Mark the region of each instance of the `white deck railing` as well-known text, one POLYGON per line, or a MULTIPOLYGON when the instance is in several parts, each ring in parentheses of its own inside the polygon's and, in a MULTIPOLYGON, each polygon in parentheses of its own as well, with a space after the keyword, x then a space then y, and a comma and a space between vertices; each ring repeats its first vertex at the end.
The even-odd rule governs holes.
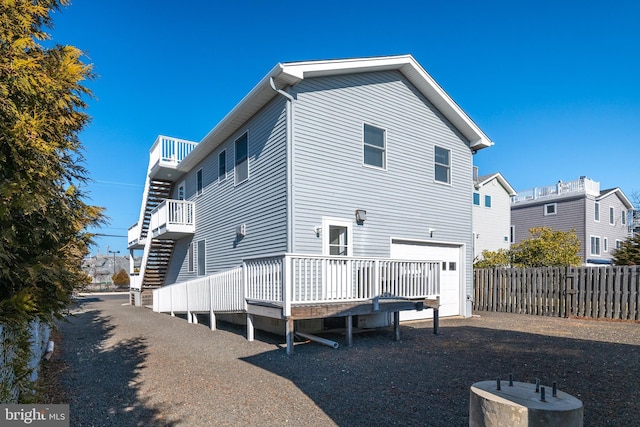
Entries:
POLYGON ((176 166, 198 145, 195 142, 168 137, 159 135, 150 150, 150 167, 160 164, 167 166, 176 166))
POLYGON ((543 187, 538 187, 518 192, 517 195, 511 198, 512 203, 517 203, 531 201, 546 198, 556 197, 565 195, 569 195, 573 193, 581 193, 593 195, 599 195, 600 191, 600 183, 587 178, 579 178, 581 179, 565 182, 560 181, 556 184, 543 187))
POLYGON ((194 202, 179 200, 164 200, 152 210, 151 215, 150 223, 149 227, 154 237, 163 232, 194 233, 195 229, 195 206, 194 202))
POLYGON ((377 298, 402 298, 413 299, 435 297, 440 294, 440 261, 419 261, 367 258, 286 254, 277 256, 245 260, 243 266, 202 278, 167 286, 154 290, 153 309, 159 312, 246 312, 246 301, 269 303, 283 307, 285 317, 290 315, 292 305, 367 301, 377 298))

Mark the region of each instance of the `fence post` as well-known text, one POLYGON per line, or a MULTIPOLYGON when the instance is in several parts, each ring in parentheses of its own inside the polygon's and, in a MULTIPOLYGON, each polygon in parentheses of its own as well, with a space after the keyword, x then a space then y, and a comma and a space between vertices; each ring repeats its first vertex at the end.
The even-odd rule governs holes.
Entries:
POLYGON ((283 309, 284 311, 283 315, 286 319, 291 316, 291 301, 290 286, 292 283, 291 271, 291 267, 289 263, 291 259, 290 256, 285 254, 282 260, 283 279, 282 286, 283 309))

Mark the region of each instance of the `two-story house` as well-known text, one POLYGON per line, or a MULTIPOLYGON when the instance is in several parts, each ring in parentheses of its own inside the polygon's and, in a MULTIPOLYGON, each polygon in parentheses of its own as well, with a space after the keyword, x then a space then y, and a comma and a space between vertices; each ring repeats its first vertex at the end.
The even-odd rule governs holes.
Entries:
POLYGON ((474 166, 473 216, 474 262, 482 258, 482 251, 496 251, 501 249, 509 250, 511 241, 511 197, 517 194, 505 178, 499 172, 486 175, 478 176, 478 170, 474 166))
POLYGON ((559 181, 553 185, 535 188, 519 192, 512 198, 511 211, 513 243, 529 238, 529 229, 533 227, 549 227, 555 230, 565 231, 574 230, 581 242, 580 256, 585 265, 612 264, 612 252, 623 241, 629 237, 629 223, 633 206, 620 188, 601 190, 599 183, 583 176, 576 180, 567 182, 559 181))
POLYGON ((378 311, 394 312, 394 319, 424 318, 428 310, 419 311, 436 296, 440 315, 471 315, 473 241, 472 236, 472 153, 494 144, 410 55, 277 64, 199 143, 158 136, 152 150, 139 222, 129 229, 129 249, 144 251, 140 275, 133 280, 134 293, 157 287, 152 305, 159 311, 177 311, 178 300, 203 301, 190 311, 246 313, 248 325, 270 318, 284 323, 289 338, 295 320, 344 316, 349 327, 353 314, 365 323, 378 311), (206 293, 228 285, 235 288, 223 292, 240 296, 229 308, 216 305, 220 295, 196 296, 190 294, 196 287, 206 293))

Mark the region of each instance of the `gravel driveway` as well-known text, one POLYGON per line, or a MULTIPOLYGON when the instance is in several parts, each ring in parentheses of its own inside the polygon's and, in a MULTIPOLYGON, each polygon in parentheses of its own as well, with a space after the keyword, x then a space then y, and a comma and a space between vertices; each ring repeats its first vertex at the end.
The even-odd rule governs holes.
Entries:
MULTIPOLYGON (((72 318, 60 324, 55 356, 44 371, 45 381, 58 382, 62 393, 58 398, 71 405, 71 426, 332 426, 400 425, 405 426, 468 426, 469 387, 475 382, 513 375, 516 381, 533 382, 539 377, 544 385, 556 380, 560 389, 584 401, 586 426, 637 426, 640 418, 640 324, 553 318, 482 312, 472 318, 441 319, 441 334, 433 336, 430 321, 401 325, 401 341, 395 343, 391 329, 354 334, 354 347, 342 346, 337 350, 314 343, 297 343, 294 356, 286 356, 284 338, 258 331, 254 342, 246 341, 244 328, 220 322, 218 331, 211 332, 205 324, 191 325, 183 319, 127 305, 127 295, 92 295, 81 298, 72 318)), ((327 336, 344 344, 344 336, 327 336)))

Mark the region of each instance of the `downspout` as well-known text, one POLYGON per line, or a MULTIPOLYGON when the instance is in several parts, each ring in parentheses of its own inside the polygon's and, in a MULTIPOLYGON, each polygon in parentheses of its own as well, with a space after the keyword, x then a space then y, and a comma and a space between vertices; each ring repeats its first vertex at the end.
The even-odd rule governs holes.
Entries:
POLYGON ((293 223, 293 175, 292 171, 293 151, 293 122, 293 103, 294 99, 290 94, 276 86, 273 77, 270 77, 270 84, 272 89, 287 99, 286 110, 286 151, 287 161, 286 165, 287 195, 287 231, 286 252, 288 253, 293 252, 293 234, 294 230, 293 223))

